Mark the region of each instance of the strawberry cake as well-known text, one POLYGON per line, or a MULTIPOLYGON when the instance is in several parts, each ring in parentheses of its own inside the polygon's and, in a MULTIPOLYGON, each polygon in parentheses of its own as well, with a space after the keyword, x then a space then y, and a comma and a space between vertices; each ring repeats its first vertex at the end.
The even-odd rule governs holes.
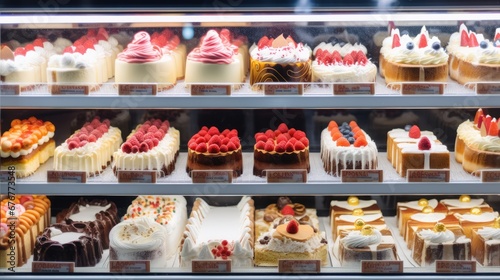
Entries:
POLYGON ((186 171, 190 177, 192 170, 232 170, 235 177, 241 176, 243 170, 242 150, 237 129, 226 129, 220 132, 218 128, 213 126, 209 128, 204 125, 199 132, 192 136, 188 143, 188 157, 186 171))
POLYGON ((334 121, 331 121, 328 126, 321 132, 321 157, 324 169, 327 173, 336 176, 341 176, 341 170, 350 169, 376 169, 378 164, 377 159, 378 152, 375 142, 371 140, 370 136, 358 126, 354 120, 349 123, 345 122, 340 126, 334 121))
POLYGON ((174 170, 177 157, 179 153, 180 139, 180 135, 179 131, 170 126, 169 122, 158 119, 152 119, 136 127, 127 138, 119 150, 113 153, 113 171, 116 172, 122 170, 145 170, 156 171, 158 177, 163 177, 171 174, 174 170))
POLYGON ((27 91, 33 89, 33 87, 46 81, 45 76, 47 65, 46 59, 38 53, 34 51, 34 47, 31 43, 24 47, 17 47, 14 52, 6 46, 1 45, 0 64, 0 81, 3 83, 18 84, 20 88, 20 91, 27 91))
POLYGON ((360 44, 350 45, 352 44, 346 44, 342 47, 338 44, 333 45, 330 43, 327 44, 323 42, 315 48, 313 52, 315 59, 312 64, 312 82, 335 82, 339 83, 366 82, 374 82, 377 72, 377 68, 372 62, 367 59, 366 54, 367 52, 366 47, 360 44))
POLYGON ((86 124, 72 135, 62 144, 55 149, 54 156, 54 170, 67 171, 85 171, 87 176, 92 176, 100 174, 111 162, 113 153, 120 148, 122 143, 121 132, 118 128, 110 126, 110 122, 107 118, 101 122, 97 117, 91 122, 86 124))
POLYGON ((16 119, 11 122, 11 128, 7 131, 5 131, 0 139, 1 150, 0 154, 1 158, 1 170, 8 170, 8 166, 14 166, 17 178, 27 177, 36 171, 41 164, 45 163, 48 159, 54 155, 55 143, 53 139, 55 130, 55 126, 49 121, 44 122, 33 116, 28 119, 21 120, 16 119))
POLYGON ((279 169, 300 169, 310 171, 309 154, 309 141, 304 131, 298 130, 294 128, 290 128, 282 122, 275 131, 269 129, 264 132, 255 133, 254 160, 253 175, 262 177, 266 176, 266 170, 279 169))
POLYGON ((162 53, 165 55, 172 55, 175 61, 176 71, 176 76, 177 80, 184 79, 186 63, 186 46, 180 43, 180 39, 178 35, 175 35, 170 29, 166 29, 161 32, 154 32, 151 36, 151 43, 161 48, 162 53))

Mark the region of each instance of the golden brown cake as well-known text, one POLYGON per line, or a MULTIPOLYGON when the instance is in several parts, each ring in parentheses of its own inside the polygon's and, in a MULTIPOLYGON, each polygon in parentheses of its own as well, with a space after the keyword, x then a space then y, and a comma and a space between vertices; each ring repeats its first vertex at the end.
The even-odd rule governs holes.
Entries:
POLYGON ((468 195, 462 195, 457 199, 444 199, 439 202, 443 203, 447 207, 449 214, 454 214, 456 213, 461 214, 465 214, 470 213, 473 208, 479 208, 483 212, 494 212, 492 208, 481 198, 476 199, 472 198, 468 195))
POLYGON ((461 214, 456 213, 455 215, 459 220, 460 224, 463 229, 465 234, 468 238, 472 238, 472 230, 484 227, 489 227, 493 226, 495 221, 499 216, 498 212, 482 212, 481 208, 477 207, 473 207, 469 213, 461 214))
POLYGON ((440 203, 435 199, 428 200, 424 198, 422 198, 417 201, 399 202, 397 204, 397 213, 398 227, 402 236, 405 236, 406 229, 408 220, 410 219, 412 215, 417 214, 422 212, 425 207, 427 212, 440 213, 447 214, 448 210, 444 204, 440 203))
POLYGON ((421 131, 417 125, 413 125, 409 130, 401 129, 398 128, 390 130, 387 134, 387 154, 388 160, 392 163, 393 167, 396 167, 396 163, 398 162, 401 150, 398 146, 398 144, 409 143, 418 143, 422 136, 426 136, 431 142, 435 142, 441 144, 437 139, 437 138, 432 131, 421 131))
POLYGON ((362 225, 368 224, 373 227, 379 230, 386 229, 387 227, 382 213, 365 214, 362 209, 356 209, 349 215, 340 215, 335 217, 332 227, 332 239, 336 240, 337 236, 343 231, 347 231, 357 229, 357 230, 361 229, 362 225))
POLYGON ((492 226, 486 226, 481 228, 473 229, 472 234, 472 254, 479 263, 484 266, 500 266, 500 218, 496 218, 492 226))
POLYGON ((377 204, 376 200, 361 200, 355 196, 350 196, 345 200, 341 201, 335 200, 330 201, 330 224, 333 228, 335 224, 335 217, 342 215, 350 215, 356 211, 358 215, 362 211, 363 215, 376 214, 381 214, 381 210, 377 204))
POLYGON ((397 144, 397 153, 395 161, 396 170, 402 177, 406 177, 408 169, 449 169, 450 165, 450 154, 446 146, 432 141, 426 136, 419 137, 418 143, 403 143, 397 144))
POLYGON ((428 208, 424 208, 421 213, 415 214, 411 216, 407 223, 404 238, 406 242, 409 249, 411 249, 414 244, 415 234, 419 229, 426 228, 431 228, 438 222, 450 227, 453 226, 460 227, 458 219, 452 215, 443 213, 434 213, 428 208))

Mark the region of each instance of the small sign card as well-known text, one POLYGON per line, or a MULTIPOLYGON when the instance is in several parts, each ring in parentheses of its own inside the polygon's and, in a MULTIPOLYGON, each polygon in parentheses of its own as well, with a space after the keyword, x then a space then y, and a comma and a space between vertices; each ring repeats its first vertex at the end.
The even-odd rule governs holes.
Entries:
POLYGON ((73 262, 49 262, 35 261, 33 262, 32 263, 32 272, 35 273, 73 273, 74 271, 75 263, 73 262))
POLYGON ((264 91, 265 95, 302 95, 304 87, 303 84, 283 84, 279 83, 281 84, 268 84, 264 85, 264 91))
POLYGON ((434 83, 430 84, 424 83, 402 83, 401 88, 401 92, 403 95, 410 94, 443 94, 444 90, 445 84, 434 83))
POLYGON ((90 91, 90 87, 87 85, 51 85, 51 93, 54 95, 88 95, 90 91))
POLYGON ((60 171, 51 170, 47 171, 47 182, 56 183, 86 183, 86 173, 83 171, 60 171))
POLYGON ((191 173, 192 182, 195 183, 231 183, 232 181, 233 174, 233 170, 193 170, 191 173))
POLYGON ((428 170, 420 169, 411 169, 407 170, 407 181, 410 182, 449 182, 450 180, 450 170, 448 169, 439 170, 433 169, 428 170))
POLYGON ((137 261, 122 261, 110 260, 109 265, 110 273, 149 273, 150 271, 150 261, 143 260, 137 261))
POLYGON ((345 83, 340 84, 333 84, 333 94, 336 95, 370 95, 374 94, 374 84, 372 83, 345 83))
POLYGON ((383 182, 383 170, 342 170, 341 173, 341 181, 344 182, 383 182))
POLYGON ((321 268, 321 264, 320 260, 287 260, 279 259, 278 269, 279 273, 290 274, 297 274, 316 273, 320 273, 321 268))
POLYGON ((231 271, 231 261, 229 260, 192 260, 192 272, 195 273, 230 273, 231 271))
POLYGON ((266 175, 268 184, 269 183, 303 183, 307 182, 307 170, 302 169, 294 170, 281 170, 277 169, 275 170, 265 170, 266 175))
POLYGON ((477 83, 476 86, 476 93, 479 94, 500 94, 500 83, 495 83, 491 82, 493 83, 477 83))
POLYGON ((231 85, 208 85, 194 84, 192 85, 191 86, 191 95, 230 95, 231 93, 231 85))
POLYGON ((119 84, 118 87, 118 91, 119 95, 156 95, 157 93, 157 85, 155 84, 119 84))
POLYGON ((450 261, 444 260, 437 260, 436 263, 436 272, 439 273, 455 273, 459 274, 466 273, 475 273, 476 271, 476 266, 477 262, 475 261, 470 261, 448 260, 450 261))
POLYGON ((493 169, 491 170, 481 170, 480 176, 481 178, 481 182, 500 182, 500 169, 493 169))
POLYGON ((20 86, 18 85, 2 85, 4 84, 0 85, 0 94, 3 95, 19 95, 20 91, 20 86))
POLYGON ((361 262, 361 272, 364 273, 380 273, 384 274, 395 273, 403 273, 403 261, 385 261, 369 260, 365 260, 361 262))
POLYGON ((157 172, 155 171, 142 171, 144 170, 136 171, 126 171, 122 170, 117 172, 118 183, 156 183, 157 176, 157 172))

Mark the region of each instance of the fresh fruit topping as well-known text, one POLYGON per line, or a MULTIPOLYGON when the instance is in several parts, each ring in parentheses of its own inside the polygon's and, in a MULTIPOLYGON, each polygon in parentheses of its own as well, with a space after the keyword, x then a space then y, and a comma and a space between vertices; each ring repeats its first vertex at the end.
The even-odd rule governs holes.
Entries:
POLYGON ((265 136, 265 134, 261 132, 257 133, 256 133, 254 137, 256 142, 261 141, 265 141, 263 142, 267 141, 267 136, 265 136))
POLYGON ((194 150, 196 150, 197 146, 197 143, 193 142, 192 143, 188 145, 189 149, 194 150))
POLYGON ((415 139, 416 139, 420 138, 421 134, 421 132, 418 126, 416 125, 414 125, 410 128, 409 133, 409 137, 415 139))
POLYGON ((210 153, 219 153, 220 150, 219 145, 215 144, 209 144, 208 151, 210 153))
POLYGON ((477 41, 476 33, 472 32, 470 32, 469 37, 469 47, 475 47, 479 46, 478 39, 477 41))
POLYGON ((289 206, 291 205, 286 205, 281 209, 280 213, 283 215, 293 215, 291 216, 295 215, 295 211, 294 211, 293 207, 289 206))
POLYGON ((294 128, 290 128, 288 132, 288 134, 292 137, 293 137, 296 131, 296 129, 294 128))
POLYGON ((275 135, 273 130, 267 129, 269 130, 266 130, 265 134, 268 138, 273 139, 274 139, 275 135))
POLYGON ((356 131, 353 137, 356 139, 360 137, 365 137, 365 136, 362 130, 357 130, 359 131, 356 131))
POLYGON ((139 151, 139 147, 137 146, 132 146, 131 151, 133 153, 138 153, 139 151))
POLYGON ((486 115, 488 116, 484 117, 484 119, 483 119, 486 130, 487 132, 489 129, 492 118, 490 115, 486 115))
POLYGON ((469 45, 469 35, 468 35, 466 30, 462 30, 461 33, 461 37, 460 46, 463 47, 468 47, 469 45))
POLYGON ((203 137, 208 134, 208 131, 206 130, 200 130, 198 133, 198 135, 203 137))
POLYGON ((213 135, 219 135, 220 133, 217 127, 212 126, 208 131, 208 134, 212 136, 213 135))
POLYGON ((421 34, 419 42, 419 46, 417 47, 422 48, 423 48, 427 47, 428 43, 427 41, 427 37, 423 34, 421 34))
MULTIPOLYGON (((69 142, 68 147, 69 150, 72 150, 79 147, 79 142, 74 141, 70 141, 72 142, 69 142)), ((122 150, 124 149, 122 146, 122 150)))
POLYGON ((480 42, 479 46, 483 49, 487 49, 488 47, 488 42, 483 40, 483 41, 480 42))
POLYGON ((140 148, 140 152, 147 152, 149 151, 149 147, 144 141, 142 144, 141 142, 140 148))
POLYGON ((237 150, 237 148, 235 144, 234 143, 230 141, 227 145, 228 152, 229 151, 233 151, 237 150))
POLYGON ((304 150, 306 148, 304 144, 300 141, 297 141, 294 145, 295 150, 298 151, 304 150))
POLYGON ((200 143, 196 148, 196 152, 203 153, 207 152, 207 145, 204 143, 200 143))
POLYGON ((265 149, 266 142, 262 141, 258 141, 255 146, 256 149, 260 149, 261 150, 265 149))
POLYGON ((349 147, 351 145, 348 140, 344 137, 340 137, 336 142, 337 147, 338 146, 345 147, 349 147))
POLYGON ((26 51, 23 47, 19 47, 15 49, 14 54, 16 56, 21 55, 19 56, 24 56, 26 55, 26 51))
POLYGON ((360 51, 359 55, 358 53, 357 63, 360 65, 366 65, 368 63, 368 59, 365 54, 360 51))
POLYGON ((335 121, 331 120, 333 121, 330 121, 328 125, 328 129, 329 131, 333 129, 332 128, 338 127, 338 125, 335 121))
POLYGON ((418 143, 418 149, 421 150, 430 150, 431 148, 431 143, 429 139, 425 136, 423 136, 418 143))
POLYGON ((497 136, 499 132, 498 126, 496 118, 493 118, 490 123, 490 125, 488 131, 488 135, 491 136, 497 136))
POLYGON ((284 123, 282 123, 278 126, 278 130, 282 133, 287 133, 289 129, 288 130, 288 126, 284 123))
POLYGON ((221 132, 221 133, 223 136, 227 136, 230 132, 230 130, 228 129, 226 129, 221 132))
POLYGON ((280 130, 275 130, 274 133, 274 137, 276 137, 281 134, 282 134, 280 130))
POLYGON ((220 147, 220 152, 224 153, 228 152, 228 146, 224 144, 223 143, 220 147))
POLYGON ((204 131, 208 131, 209 130, 207 126, 204 126, 199 130, 204 131))
POLYGON ((352 129, 356 128, 357 126, 358 128, 358 124, 354 121, 350 121, 349 123, 349 127, 352 129))
POLYGON ((228 241, 226 240, 224 240, 221 242, 222 246, 227 246, 228 245, 228 241))
POLYGON ((87 141, 90 142, 95 142, 97 141, 97 137, 93 134, 91 134, 90 136, 89 134, 87 141))
POLYGON ((286 229, 287 233, 294 234, 296 234, 298 232, 299 228, 299 223, 295 220, 290 220, 292 221, 288 222, 286 229))
POLYGON ((414 48, 414 43, 413 42, 409 42, 406 44, 406 48, 409 50, 413 50, 414 48))
POLYGON ((307 148, 309 146, 309 142, 308 138, 304 137, 303 137, 298 141, 302 142, 307 148))
MULTIPOLYGON (((278 143, 283 141, 287 142, 285 141, 289 141, 288 140, 287 136, 286 137, 285 134, 281 134, 276 138, 276 142, 278 143)), ((286 136, 287 134, 288 135, 287 133, 286 136)))
POLYGON ((26 52, 30 51, 34 51, 34 45, 32 44, 27 44, 24 48, 26 52))
POLYGON ((306 136, 305 132, 301 131, 302 130, 298 130, 294 133, 293 137, 297 139, 298 140, 299 140, 303 137, 307 137, 306 136))
POLYGON ((294 150, 294 144, 289 141, 288 143, 287 141, 285 148, 286 152, 293 152, 294 150))
POLYGON ((259 49, 261 49, 267 46, 268 46, 269 40, 270 39, 266 36, 264 36, 259 40, 258 45, 257 43, 259 49))
POLYGON ((195 142, 197 144, 206 143, 206 139, 204 137, 200 137, 196 139, 195 142))
POLYGON ((279 153, 281 153, 285 152, 286 148, 286 142, 284 141, 282 141, 278 143, 275 147, 275 151, 279 153))
POLYGON ((394 34, 393 35, 392 48, 395 49, 393 48, 399 47, 401 46, 399 34, 396 33, 394 34))
POLYGON ((221 142, 222 142, 222 145, 226 145, 230 142, 230 138, 226 137, 224 138, 223 138, 221 142))
POLYGON ((435 42, 432 44, 432 48, 436 51, 438 51, 441 47, 440 43, 439 42, 435 42))
POLYGON ((222 142, 219 136, 217 135, 213 135, 208 142, 209 147, 211 145, 215 145, 219 147, 222 143, 222 142))
POLYGON ((354 145, 354 147, 362 147, 367 146, 368 143, 367 142, 365 137, 359 137, 355 140, 354 145))
POLYGON ((343 134, 339 132, 336 132, 331 135, 332 136, 332 140, 336 141, 340 138, 343 137, 343 134))
POLYGON ((238 137, 232 137, 231 139, 230 137, 230 142, 234 144, 236 148, 239 148, 240 146, 240 141, 238 137))
POLYGON ((347 54, 343 59, 344 66, 345 65, 353 65, 354 63, 354 58, 349 54, 347 54))
POLYGON ((479 129, 481 128, 485 117, 483 116, 485 115, 480 115, 478 119, 477 126, 479 129))

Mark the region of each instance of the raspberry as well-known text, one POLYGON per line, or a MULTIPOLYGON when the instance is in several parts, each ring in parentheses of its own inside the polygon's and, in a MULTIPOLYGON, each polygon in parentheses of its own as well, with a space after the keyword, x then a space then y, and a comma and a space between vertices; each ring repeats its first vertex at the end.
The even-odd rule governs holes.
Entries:
POLYGON ((214 144, 218 146, 219 147, 222 143, 222 142, 219 136, 217 135, 213 135, 208 142, 209 147, 210 145, 214 145, 214 144))
POLYGON ((90 142, 96 142, 97 140, 96 136, 92 134, 90 136, 89 134, 87 141, 90 142))
POLYGON ((82 133, 82 134, 79 135, 80 142, 81 141, 87 141, 88 139, 88 135, 82 133))
POLYGON ((289 205, 285 205, 281 210, 282 211, 280 211, 282 215, 293 215, 291 216, 295 215, 294 209, 289 205))
POLYGON ((299 225, 297 221, 296 220, 292 220, 287 224, 286 231, 291 234, 295 234, 297 233, 299 229, 299 225))
POLYGON ((194 142, 192 142, 192 143, 188 145, 189 149, 194 150, 196 150, 197 144, 194 142))
POLYGON ((269 130, 266 130, 265 134, 268 138, 273 139, 274 139, 275 135, 273 130, 267 129, 269 130))
POLYGON ((238 137, 232 137, 231 139, 230 137, 230 142, 234 143, 237 148, 240 146, 240 141, 238 137))
POLYGON ((207 150, 207 145, 204 143, 200 143, 196 148, 196 152, 203 153, 205 153, 207 150))
POLYGON ((156 146, 158 145, 159 141, 158 139, 154 138, 151 140, 153 141, 153 145, 156 146))
POLYGON ((169 129, 169 126, 167 125, 163 125, 159 127, 159 130, 161 130, 165 133, 167 133, 169 129))
POLYGON ((272 140, 268 140, 265 145, 264 149, 268 152, 274 151, 274 142, 272 140))
POLYGON ((301 131, 302 130, 298 130, 294 133, 293 137, 297 139, 298 140, 299 140, 303 137, 307 137, 306 136, 305 132, 301 131))
POLYGON ((284 133, 288 132, 289 129, 288 128, 286 124, 285 123, 281 123, 278 127, 278 130, 282 132, 280 133, 284 133))
POLYGON ((212 136, 213 135, 219 135, 220 133, 218 129, 219 128, 217 128, 213 126, 208 130, 208 134, 212 136))
POLYGON ((226 145, 230 142, 230 138, 226 137, 222 139, 221 138, 221 143, 222 145, 226 145))
POLYGON ((139 149, 141 153, 142 152, 147 152, 149 151, 149 147, 145 142, 141 144, 139 149))
POLYGON ((300 141, 298 141, 296 142, 294 147, 296 151, 300 151, 305 149, 306 148, 304 144, 300 141))
POLYGON ((89 141, 84 141, 86 140, 82 141, 79 143, 80 148, 81 147, 85 146, 88 142, 89 141))
POLYGON ((225 136, 227 136, 230 132, 230 130, 228 129, 226 129, 222 131, 221 134, 225 136))
POLYGON ((282 141, 278 143, 275 147, 275 151, 279 153, 281 153, 285 152, 286 148, 286 142, 284 141, 282 141))
POLYGON ((293 137, 295 132, 296 132, 296 129, 295 128, 291 128, 290 130, 289 128, 288 134, 293 137))
POLYGON ((220 150, 219 145, 215 144, 211 144, 210 146, 209 144, 208 151, 210 153, 219 153, 220 150))
POLYGON ((277 130, 275 130, 274 133, 274 137, 276 137, 281 134, 281 131, 277 130))
POLYGON ((431 143, 429 139, 425 136, 423 137, 422 137, 418 143, 418 149, 421 150, 430 150, 431 148, 431 143))
POLYGON ((196 144, 206 143, 206 141, 204 137, 199 137, 201 138, 197 138, 195 141, 196 144))
POLYGON ((204 138, 207 143, 211 138, 211 135, 207 133, 204 138))
POLYGON ((152 133, 147 132, 149 133, 144 134, 143 139, 143 141, 145 141, 149 139, 150 140, 155 139, 154 134, 152 133))
POLYGON ((133 136, 129 138, 127 142, 128 142, 133 146, 139 146, 140 144, 140 143, 135 136, 133 136))
POLYGON ((70 143, 69 141, 68 148, 70 150, 74 149, 78 147, 79 147, 79 143, 78 143, 75 141, 71 141, 70 143))
POLYGON ((262 133, 260 134, 255 136, 255 138, 256 142, 261 141, 266 142, 268 138, 264 133, 262 133))
POLYGON ((360 137, 356 139, 354 143, 354 147, 363 147, 367 145, 368 144, 365 137, 360 137))
POLYGON ((236 129, 232 129, 227 135, 228 138, 237 137, 238 137, 238 131, 236 129))
POLYGON ((158 131, 158 128, 155 126, 151 126, 147 129, 147 133, 148 132, 154 133, 158 131))
POLYGON ((289 142, 294 145, 295 145, 295 144, 298 140, 292 137, 293 138, 291 138, 287 141, 289 142))
POLYGON ((200 130, 198 133, 199 136, 204 137, 208 132, 204 130, 200 130))
POLYGON ((229 142, 227 145, 227 147, 228 151, 232 151, 237 150, 237 149, 236 145, 232 142, 229 142))
POLYGON ((228 152, 228 148, 227 145, 222 144, 220 147, 220 152, 224 153, 228 152))
POLYGON ((137 133, 134 135, 137 140, 140 142, 138 143, 142 143, 144 140, 144 135, 141 131, 141 133, 137 133))
POLYGON ((88 124, 89 125, 85 125, 86 130, 89 132, 93 131, 94 129, 92 125, 88 124))
POLYGON ((201 129, 201 131, 207 131, 208 133, 208 129, 209 130, 207 126, 203 126, 201 129))
POLYGON ((109 128, 107 125, 103 124, 101 124, 97 129, 103 134, 107 132, 108 132, 109 128))
POLYGON ((215 248, 214 247, 211 251, 212 254, 215 255, 217 254, 217 249, 215 248))
POLYGON ((416 139, 420 138, 421 134, 421 132, 418 126, 416 125, 414 125, 410 128, 409 133, 409 137, 415 139, 416 139))
POLYGON ((342 137, 340 138, 336 141, 336 145, 338 146, 345 147, 349 147, 350 145, 349 141, 346 138, 342 137))
POLYGON ((302 137, 299 141, 303 143, 305 146, 306 147, 310 146, 309 145, 309 141, 306 137, 302 137))
POLYGON ((151 140, 153 139, 146 139, 143 144, 144 144, 144 143, 148 146, 149 150, 153 149, 155 146, 153 141, 151 140))
POLYGON ((281 143, 279 142, 286 141, 284 142, 288 141, 288 139, 284 134, 281 134, 277 136, 276 141, 277 143, 281 143))
POLYGON ((260 149, 261 150, 265 149, 265 144, 267 144, 263 141, 258 141, 255 146, 256 149, 260 149))
POLYGON ((331 128, 338 127, 338 125, 335 121, 331 120, 333 121, 330 121, 328 125, 328 129, 329 131, 333 129, 331 128))
POLYGON ((110 125, 110 120, 108 119, 106 119, 102 121, 102 123, 109 127, 110 125))
POLYGON ((285 146, 286 153, 287 152, 293 152, 294 150, 294 144, 290 143, 292 142, 287 142, 285 146))
POLYGON ((228 241, 226 240, 224 240, 220 243, 224 246, 227 246, 228 245, 228 241))
POLYGON ((338 131, 336 133, 335 131, 332 135, 331 133, 332 140, 336 141, 340 138, 343 137, 343 134, 338 131))

